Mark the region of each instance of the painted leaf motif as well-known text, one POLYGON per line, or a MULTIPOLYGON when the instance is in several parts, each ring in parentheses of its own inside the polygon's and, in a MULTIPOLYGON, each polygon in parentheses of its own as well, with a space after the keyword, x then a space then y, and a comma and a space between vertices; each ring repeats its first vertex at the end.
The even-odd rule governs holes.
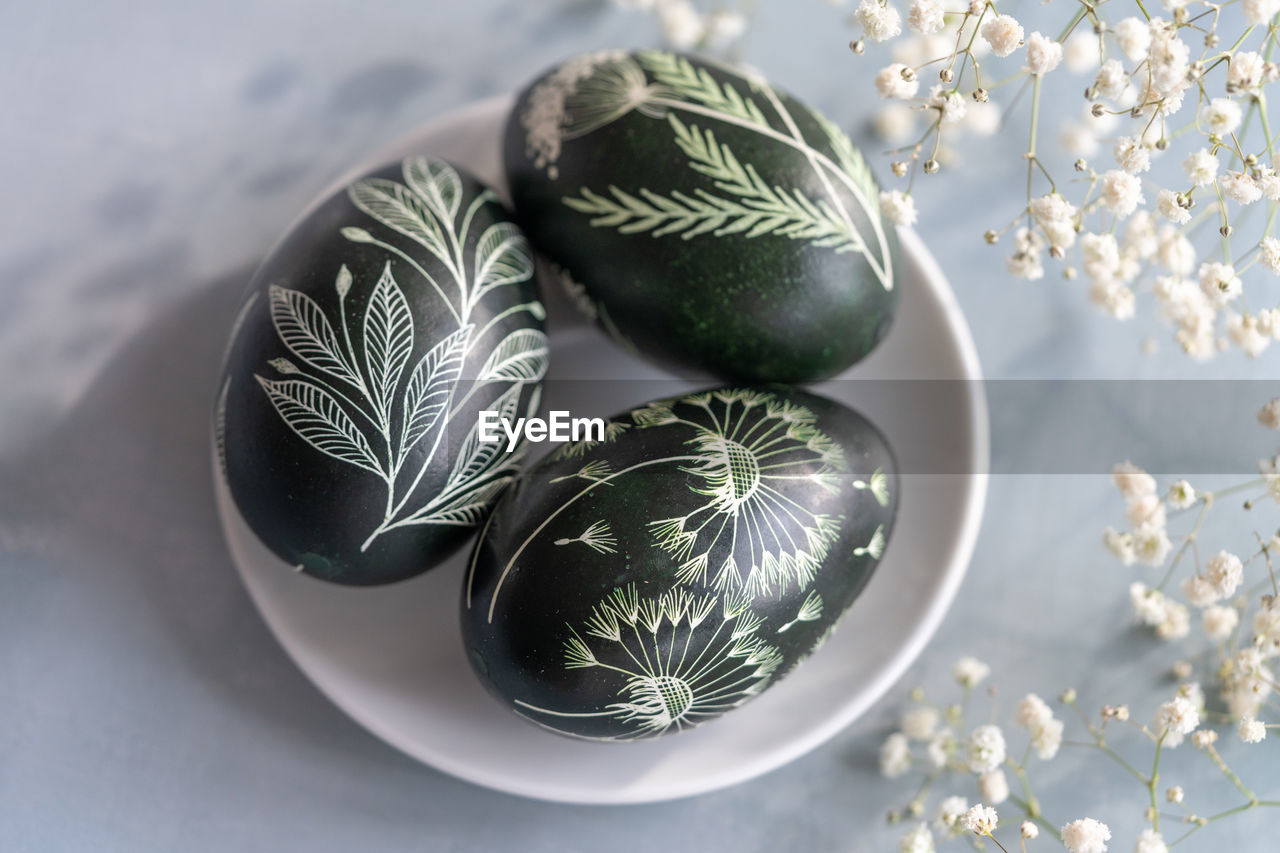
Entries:
POLYGON ((446 263, 450 263, 440 227, 422 200, 406 187, 393 181, 379 178, 371 178, 355 183, 348 191, 349 197, 355 206, 381 223, 418 242, 446 263))
POLYGON ((549 359, 548 339, 544 333, 535 329, 519 329, 502 340, 486 360, 479 374, 478 382, 495 381, 534 382, 540 380, 546 372, 549 359))
POLYGON ((462 496, 452 505, 438 508, 421 518, 421 522, 447 525, 473 527, 478 524, 497 497, 514 478, 509 475, 490 481, 479 488, 462 496))
MULTIPOLYGON (((867 198, 877 198, 878 189, 866 161, 843 130, 826 116, 812 108, 806 108, 807 112, 822 128, 835 154, 842 171, 853 181, 867 198)), ((870 216, 880 220, 880 210, 874 207, 865 212, 870 216)))
MULTIPOLYGON (((440 494, 440 499, 432 504, 437 506, 446 504, 455 495, 466 490, 500 466, 504 459, 512 462, 517 453, 507 454, 505 441, 481 442, 479 435, 479 419, 464 439, 452 470, 440 494)), ((502 393, 488 409, 497 412, 500 423, 503 418, 510 420, 516 411, 523 385, 515 384, 502 393)))
POLYGON ((405 419, 401 453, 406 454, 420 438, 433 427, 448 403, 451 390, 462 370, 467 343, 473 326, 467 325, 436 344, 417 364, 411 374, 405 394, 404 415, 405 419))
POLYGON ((527 402, 525 418, 527 419, 535 417, 538 413, 541 402, 542 388, 540 385, 534 385, 532 391, 527 402))
POLYGON ((298 291, 272 285, 269 289, 270 315, 279 337, 296 356, 317 369, 356 385, 360 383, 342 350, 332 327, 318 304, 308 296, 298 291))
POLYGON ((462 184, 457 172, 446 163, 422 157, 417 157, 404 161, 403 172, 406 182, 446 224, 452 223, 457 213, 462 195, 462 184))
POLYGON ((670 88, 680 98, 695 102, 734 118, 764 127, 770 126, 752 98, 743 98, 730 83, 720 84, 708 70, 696 68, 689 60, 679 55, 663 51, 652 50, 639 53, 641 64, 652 73, 658 82, 670 88))
POLYGON ((301 380, 269 380, 259 376, 255 377, 286 424, 301 438, 316 449, 334 458, 383 476, 374 453, 366 438, 332 396, 317 386, 301 380))
POLYGON ((476 299, 486 292, 495 288, 528 280, 534 273, 534 261, 527 241, 514 223, 502 222, 490 226, 480 237, 475 250, 475 263, 476 299))
POLYGON ((388 261, 369 299, 363 323, 365 358, 375 404, 385 420, 390 408, 391 391, 396 387, 413 347, 414 335, 412 318, 404 293, 394 279, 388 261))

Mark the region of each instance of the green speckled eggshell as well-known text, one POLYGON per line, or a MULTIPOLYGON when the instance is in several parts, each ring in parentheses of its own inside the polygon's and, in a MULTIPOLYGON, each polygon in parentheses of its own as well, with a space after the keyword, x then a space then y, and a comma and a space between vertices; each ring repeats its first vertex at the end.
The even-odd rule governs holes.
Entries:
POLYGON ((533 413, 548 358, 543 307, 534 288, 532 250, 492 190, 446 162, 416 156, 363 177, 325 199, 292 228, 257 270, 232 333, 217 399, 214 432, 221 472, 237 510, 255 536, 291 567, 320 579, 348 585, 385 584, 422 573, 464 544, 514 475, 522 456, 476 440, 477 411, 489 407, 513 418, 533 413))
POLYGON ((877 187, 859 152, 839 128, 815 110, 754 77, 728 67, 661 51, 610 52, 578 56, 544 74, 521 93, 506 126, 505 165, 516 213, 537 249, 555 264, 583 310, 625 346, 674 370, 738 381, 803 382, 835 374, 867 355, 888 332, 897 301, 898 244, 893 226, 880 218, 877 187))
POLYGON ((884 553, 897 508, 898 484, 890 449, 875 428, 862 417, 825 397, 776 387, 720 389, 649 404, 609 420, 603 441, 567 444, 521 474, 487 521, 473 553, 462 600, 463 642, 474 668, 489 690, 521 717, 561 734, 596 740, 633 740, 681 731, 719 716, 765 690, 815 649, 862 590, 884 553))

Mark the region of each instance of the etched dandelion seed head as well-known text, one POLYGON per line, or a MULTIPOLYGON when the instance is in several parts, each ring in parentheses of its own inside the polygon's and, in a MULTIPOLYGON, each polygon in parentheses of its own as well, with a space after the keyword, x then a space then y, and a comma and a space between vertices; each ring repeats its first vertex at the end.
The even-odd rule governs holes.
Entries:
POLYGON ((696 430, 687 445, 694 460, 680 468, 688 475, 690 492, 706 498, 686 514, 649 522, 654 543, 679 561, 678 578, 681 582, 710 582, 718 589, 742 587, 753 593, 781 593, 792 587, 805 588, 841 532, 841 519, 818 512, 791 497, 793 482, 817 483, 828 493, 839 493, 847 467, 840 444, 816 427, 816 415, 805 407, 759 392, 691 394, 677 405, 667 401, 642 408, 633 417, 641 429, 679 423, 696 430))
POLYGON ((781 651, 758 635, 764 622, 739 601, 717 609, 717 596, 693 594, 678 588, 658 596, 640 596, 634 583, 614 590, 594 607, 581 632, 573 626, 566 626, 563 663, 566 670, 592 670, 615 679, 616 700, 595 711, 570 713, 518 702, 521 713, 548 727, 558 730, 557 717, 596 717, 608 722, 610 732, 601 739, 626 740, 654 736, 695 726, 745 702, 763 690, 783 662, 781 651))

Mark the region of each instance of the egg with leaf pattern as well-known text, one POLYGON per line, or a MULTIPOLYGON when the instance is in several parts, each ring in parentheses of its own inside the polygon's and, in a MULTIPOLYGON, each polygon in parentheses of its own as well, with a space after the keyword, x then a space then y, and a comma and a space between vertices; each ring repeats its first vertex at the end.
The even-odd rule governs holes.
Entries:
POLYGON ((238 514, 263 544, 297 571, 340 584, 365 585, 393 582, 424 572, 462 545, 516 473, 522 454, 479 439, 478 412, 487 408, 512 419, 535 413, 550 350, 541 324, 546 314, 534 287, 532 250, 492 189, 445 161, 413 156, 366 175, 322 200, 287 233, 255 273, 231 336, 216 400, 214 434, 218 468, 238 514))
POLYGON ((596 740, 633 740, 683 731, 737 708, 775 683, 817 647, 865 587, 888 545, 898 503, 898 483, 889 446, 870 422, 836 402, 795 388, 724 388, 656 401, 608 420, 600 439, 566 444, 523 471, 486 521, 471 557, 462 603, 464 646, 481 681, 511 710, 541 727, 566 735, 596 740))
POLYGON ((887 333, 897 305, 898 246, 895 228, 880 216, 878 188, 862 156, 843 131, 819 111, 777 89, 759 75, 730 66, 662 51, 607 51, 575 57, 543 74, 520 94, 506 125, 504 160, 516 214, 535 246, 551 261, 579 306, 623 346, 674 370, 738 381, 804 382, 838 373, 868 354, 887 333))

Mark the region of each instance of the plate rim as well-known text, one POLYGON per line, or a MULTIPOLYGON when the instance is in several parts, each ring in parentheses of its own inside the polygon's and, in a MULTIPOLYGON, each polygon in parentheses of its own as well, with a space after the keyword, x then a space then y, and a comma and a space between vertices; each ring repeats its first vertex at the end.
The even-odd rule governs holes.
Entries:
MULTIPOLYGON (((272 604, 261 596, 228 529, 231 517, 243 523, 223 481, 212 441, 211 454, 217 508, 234 565, 254 605, 273 636, 301 672, 337 708, 376 737, 415 760, 451 776, 488 789, 542 801, 584 805, 621 805, 663 802, 716 791, 764 775, 812 751, 852 724, 896 684, 932 639, 952 605, 970 565, 984 513, 988 487, 990 451, 989 416, 981 366, 972 334, 958 301, 940 266, 914 228, 897 228, 903 250, 918 263, 928 292, 941 304, 943 318, 956 343, 969 413, 970 439, 967 446, 974 465, 965 490, 959 531, 950 549, 931 602, 912 631, 876 675, 859 692, 820 723, 786 742, 786 747, 748 758, 726 769, 664 785, 661 790, 629 788, 592 790, 593 796, 571 795, 557 788, 541 787, 479 771, 471 764, 421 749, 422 745, 381 719, 333 685, 322 671, 314 671, 301 641, 278 628, 272 604)), ((329 183, 282 233, 287 233, 330 193, 368 171, 369 165, 389 161, 408 148, 411 140, 427 136, 453 125, 509 107, 515 96, 504 94, 467 102, 405 131, 329 183)))

